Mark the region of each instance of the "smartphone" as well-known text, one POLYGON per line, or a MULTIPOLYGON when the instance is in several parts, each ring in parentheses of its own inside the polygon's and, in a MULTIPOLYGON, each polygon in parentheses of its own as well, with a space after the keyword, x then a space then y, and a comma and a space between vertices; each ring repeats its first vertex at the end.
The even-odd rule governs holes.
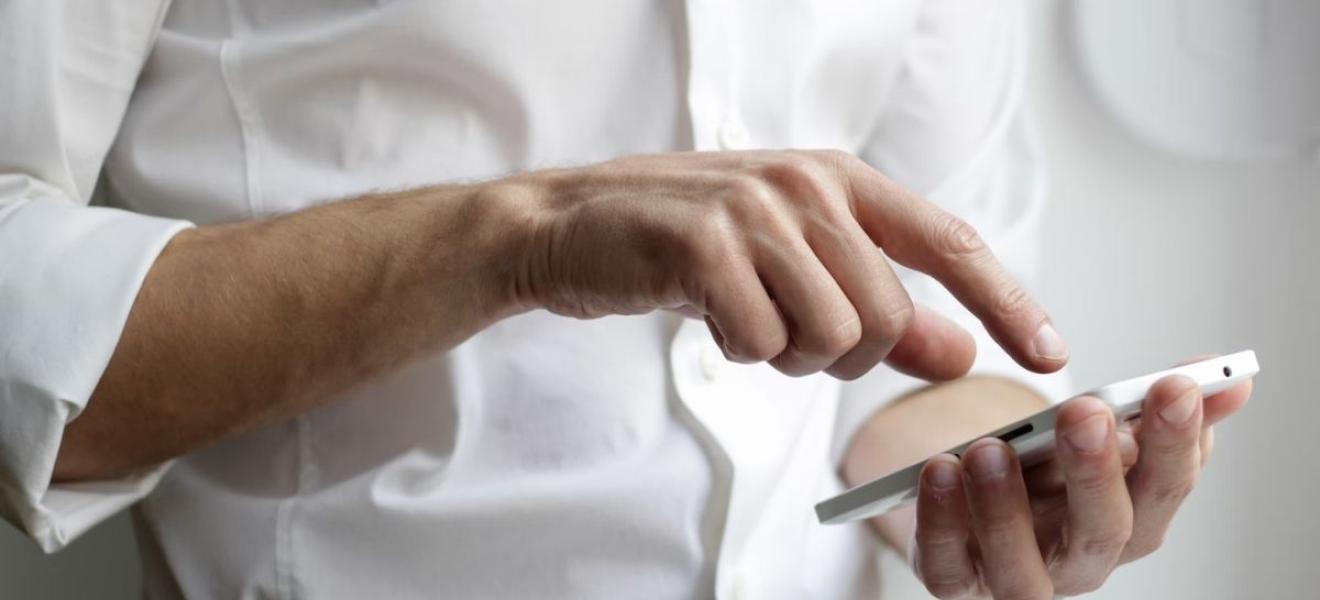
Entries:
MULTIPOLYGON (((1118 382, 1080 394, 1097 397, 1111 406, 1120 421, 1133 419, 1140 416, 1142 403, 1151 385, 1168 375, 1184 375, 1197 382, 1203 395, 1207 396, 1229 388, 1256 375, 1260 369, 1254 351, 1247 350, 1118 382)), ((878 516, 915 501, 920 473, 926 461, 922 461, 856 487, 819 503, 814 508, 821 524, 837 524, 878 516)), ((996 437, 1013 446, 1023 466, 1028 467, 1043 461, 1053 455, 1056 417, 1059 404, 978 437, 945 452, 960 456, 973 441, 988 437, 996 437)))

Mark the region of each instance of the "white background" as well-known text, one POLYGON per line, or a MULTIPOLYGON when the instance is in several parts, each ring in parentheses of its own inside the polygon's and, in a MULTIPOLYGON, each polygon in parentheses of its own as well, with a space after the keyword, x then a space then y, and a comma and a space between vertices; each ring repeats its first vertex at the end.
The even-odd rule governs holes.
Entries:
MULTIPOLYGON (((1193 354, 1255 348, 1263 367, 1253 400, 1238 416, 1216 428, 1216 451, 1195 492, 1177 518, 1164 548, 1145 560, 1121 568, 1093 599, 1167 599, 1320 598, 1320 406, 1320 203, 1320 163, 1211 163, 1178 159, 1148 148, 1119 126, 1096 103, 1074 59, 1064 1, 1031 2, 1032 99, 1051 168, 1051 202, 1046 222, 1043 300, 1072 346, 1072 368, 1079 390, 1146 372, 1193 354)), ((891 598, 927 597, 895 561, 886 562, 891 598)))
MULTIPOLYGON (((1092 99, 1073 59, 1062 1, 1034 0, 1030 3, 1034 68, 1031 95, 1051 166, 1051 207, 1047 217, 1043 299, 1072 345, 1075 380, 1083 388, 1152 370, 1192 354, 1255 348, 1264 367, 1253 402, 1237 417, 1219 427, 1215 455, 1198 488, 1175 523, 1166 547, 1150 558, 1121 569, 1095 598, 1235 599, 1320 597, 1312 582, 1320 565, 1320 469, 1315 464, 1320 445, 1312 431, 1320 422, 1320 404, 1315 399, 1320 382, 1320 242, 1320 163, 1245 164, 1190 161, 1158 153, 1116 125, 1092 99)), ((0 596, 7 598, 138 598, 140 573, 127 516, 119 516, 54 557, 44 557, 9 528, 0 526, 0 596)), ((891 559, 886 573, 889 598, 925 597, 920 587, 891 559)))

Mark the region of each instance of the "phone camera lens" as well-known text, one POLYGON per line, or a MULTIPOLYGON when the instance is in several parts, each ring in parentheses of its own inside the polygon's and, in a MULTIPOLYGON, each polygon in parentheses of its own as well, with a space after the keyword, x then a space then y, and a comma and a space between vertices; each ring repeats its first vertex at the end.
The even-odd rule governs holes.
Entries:
POLYGON ((1223 373, 1225 377, 1231 377, 1232 375, 1232 371, 1231 367, 1227 366, 1224 366, 1222 370, 1223 373))

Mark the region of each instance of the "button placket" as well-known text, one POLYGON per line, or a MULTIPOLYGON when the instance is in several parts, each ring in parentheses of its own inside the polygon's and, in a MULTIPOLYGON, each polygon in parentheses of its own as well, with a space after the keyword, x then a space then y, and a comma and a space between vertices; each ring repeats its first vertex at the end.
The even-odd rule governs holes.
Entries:
POLYGON ((736 116, 737 79, 738 23, 733 13, 734 3, 718 0, 686 0, 689 60, 688 69, 688 104, 694 150, 712 150, 727 149, 721 134, 723 123, 736 116))

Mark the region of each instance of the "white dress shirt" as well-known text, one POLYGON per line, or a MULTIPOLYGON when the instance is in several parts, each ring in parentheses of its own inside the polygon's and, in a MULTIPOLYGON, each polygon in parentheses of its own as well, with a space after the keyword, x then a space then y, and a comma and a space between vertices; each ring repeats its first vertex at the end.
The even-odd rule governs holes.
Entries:
MULTIPOLYGON (((100 521, 134 502, 148 598, 495 598, 856 597, 874 593, 874 540, 862 525, 823 527, 814 522, 813 503, 840 489, 836 466, 854 428, 876 407, 923 384, 882 366, 857 383, 781 376, 768 367, 727 364, 702 324, 664 313, 583 321, 536 312, 504 320, 459 346, 364 384, 291 421, 248 433, 124 480, 69 485, 48 483, 64 425, 80 413, 106 366, 145 273, 172 235, 195 224, 258 218, 381 189, 490 178, 516 170, 589 163, 632 153, 753 148, 841 148, 857 153, 887 174, 973 222, 1024 283, 1033 279, 1043 176, 1023 112, 1023 56, 1017 7, 1001 3, 897 0, 374 2, 307 0, 117 0, 111 3, 52 0, 0 4, 0 53, 8 62, 0 103, 0 514, 51 552, 100 521)), ((1055 398, 1064 390, 1062 377, 1027 378, 937 284, 902 270, 912 296, 964 322, 980 342, 976 370, 1023 378, 1055 398)))

